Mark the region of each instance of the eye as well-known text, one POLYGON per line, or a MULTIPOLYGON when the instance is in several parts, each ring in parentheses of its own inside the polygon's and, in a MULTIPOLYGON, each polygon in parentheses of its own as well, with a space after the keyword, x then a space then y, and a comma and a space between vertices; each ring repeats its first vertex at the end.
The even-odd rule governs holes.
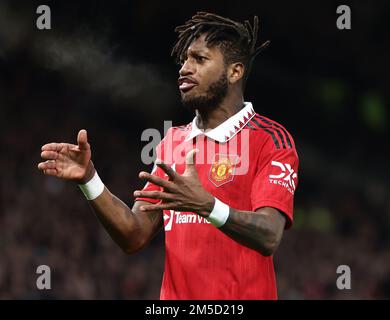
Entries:
POLYGON ((196 61, 199 62, 205 62, 203 61, 207 60, 207 58, 203 56, 195 56, 196 61))

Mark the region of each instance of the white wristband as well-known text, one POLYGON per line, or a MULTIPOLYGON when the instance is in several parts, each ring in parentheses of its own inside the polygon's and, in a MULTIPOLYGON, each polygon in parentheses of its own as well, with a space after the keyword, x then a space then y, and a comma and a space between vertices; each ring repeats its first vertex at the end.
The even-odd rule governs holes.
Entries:
POLYGON ((212 224, 216 227, 218 228, 224 225, 226 222, 229 216, 229 206, 218 199, 216 197, 214 207, 210 214, 206 219, 212 224))
POLYGON ((104 186, 105 187, 98 174, 96 170, 95 173, 92 179, 90 180, 85 184, 78 185, 83 193, 88 200, 93 200, 97 198, 104 190, 104 186))

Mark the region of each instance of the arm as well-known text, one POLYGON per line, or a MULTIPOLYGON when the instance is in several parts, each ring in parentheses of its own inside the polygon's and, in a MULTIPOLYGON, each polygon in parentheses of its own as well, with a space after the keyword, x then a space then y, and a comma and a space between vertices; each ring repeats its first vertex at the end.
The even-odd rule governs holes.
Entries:
POLYGON ((229 216, 227 222, 219 229, 223 232, 238 242, 261 253, 262 255, 267 256, 272 255, 276 250, 281 240, 285 224, 285 217, 276 209, 269 207, 263 207, 254 212, 248 211, 239 211, 232 208, 229 209, 229 216))
POLYGON ((89 202, 99 221, 107 231, 111 237, 127 254, 131 254, 145 247, 152 239, 161 228, 163 224, 162 211, 158 210, 147 212, 141 212, 139 209, 141 205, 150 204, 145 201, 136 201, 132 209, 131 209, 105 187, 103 193, 97 198, 89 202))
MULTIPOLYGON (((89 202, 98 219, 102 224, 113 239, 126 253, 132 253, 141 249, 148 243, 162 226, 163 222, 161 209, 142 213, 139 206, 148 204, 149 202, 137 201, 131 209, 114 195, 105 187, 102 193, 95 199, 89 202)), ((55 176, 59 178, 73 181, 79 184, 85 184, 93 177, 96 171, 91 160, 91 149, 87 139, 87 134, 85 130, 81 130, 78 135, 77 141, 77 145, 62 143, 51 143, 43 146, 41 156, 46 161, 38 164, 38 169, 42 170, 45 175, 55 176)))
MULTIPOLYGON (((164 163, 158 162, 157 165, 170 177, 169 182, 145 172, 140 173, 140 177, 155 184, 163 187, 165 191, 135 191, 134 195, 138 197, 147 197, 162 200, 162 203, 153 205, 147 204, 140 207, 140 211, 167 210, 188 211, 196 213, 206 218, 211 214, 215 204, 215 198, 203 188, 195 168, 193 157, 196 153, 190 151, 187 156, 186 161, 186 169, 183 175, 179 175, 164 163)), ((229 207, 229 216, 227 222, 219 229, 224 233, 241 244, 257 251, 266 256, 273 254, 277 247, 281 239, 285 224, 285 217, 276 209, 269 207, 263 207, 254 212, 246 211, 239 211, 229 207)))

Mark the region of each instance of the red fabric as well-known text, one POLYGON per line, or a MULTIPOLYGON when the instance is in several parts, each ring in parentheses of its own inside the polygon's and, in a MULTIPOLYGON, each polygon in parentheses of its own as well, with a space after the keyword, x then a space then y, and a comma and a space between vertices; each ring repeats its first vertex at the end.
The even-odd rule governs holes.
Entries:
MULTIPOLYGON (((277 134, 276 129, 269 124, 268 132, 259 126, 260 119, 236 133, 232 139, 225 143, 219 143, 209 138, 200 141, 195 138, 187 142, 184 140, 191 130, 191 125, 171 128, 157 149, 157 156, 170 165, 175 164, 174 168, 180 175, 185 171, 184 156, 187 151, 196 147, 205 155, 203 163, 198 157, 196 161, 196 168, 202 184, 207 191, 234 209, 248 211, 254 211, 259 208, 269 206, 277 209, 286 215, 286 228, 291 227, 293 220, 293 193, 297 183, 297 178, 291 178, 298 168, 298 158, 293 140, 289 134, 279 129, 281 135, 277 134), (214 160, 229 158, 234 163, 237 155, 242 161, 231 168, 233 172, 228 173, 229 166, 218 168, 214 160), (247 154, 248 171, 240 171, 246 158, 247 154), (278 149, 269 131, 280 141, 278 149), (243 143, 245 135, 249 137, 249 144, 243 143), (272 160, 282 164, 283 165, 272 165, 272 160), (218 174, 225 178, 218 182, 218 174), (291 144, 288 148, 286 133, 291 144), (282 148, 282 138, 287 148, 282 148), (270 175, 280 177, 271 180, 270 175), (233 147, 237 142, 237 148, 233 147), (209 161, 205 161, 208 156, 209 161)), ((162 299, 277 299, 277 293, 273 261, 273 256, 265 257, 253 250, 239 244, 195 213, 164 211, 165 237, 166 245, 165 268, 160 297, 162 299)), ((147 184, 143 190, 161 190, 158 186, 147 184)), ((158 167, 154 174, 168 179, 158 167)), ((139 198, 135 199, 156 203, 154 199, 139 198)))

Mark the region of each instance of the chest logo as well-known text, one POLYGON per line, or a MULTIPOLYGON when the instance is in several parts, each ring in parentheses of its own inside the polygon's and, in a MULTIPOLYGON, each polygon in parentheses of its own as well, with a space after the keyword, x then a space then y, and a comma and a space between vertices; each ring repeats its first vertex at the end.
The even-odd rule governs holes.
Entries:
POLYGON ((224 184, 232 181, 234 177, 235 168, 238 160, 238 156, 236 155, 216 154, 212 165, 210 169, 209 176, 209 180, 217 187, 218 187, 224 184))

